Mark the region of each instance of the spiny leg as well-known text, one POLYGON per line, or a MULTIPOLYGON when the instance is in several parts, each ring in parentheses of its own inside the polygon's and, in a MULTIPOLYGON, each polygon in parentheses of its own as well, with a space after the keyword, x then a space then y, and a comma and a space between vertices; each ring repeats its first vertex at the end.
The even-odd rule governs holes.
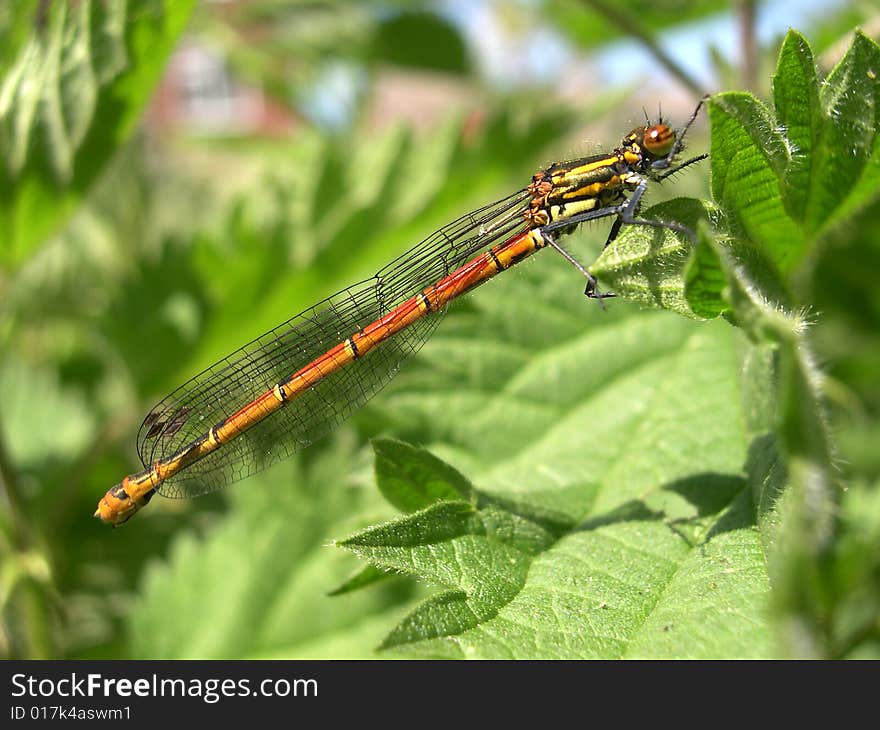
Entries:
POLYGON ((621 229, 623 223, 622 219, 618 216, 613 223, 608 236, 604 245, 603 246, 603 250, 607 248, 617 237, 621 229))
POLYGON ((614 298, 616 294, 609 292, 600 292, 598 288, 598 283, 594 276, 573 256, 557 243, 554 237, 546 231, 542 230, 542 235, 547 244, 560 254, 586 278, 585 295, 589 298, 597 299, 601 307, 604 309, 604 304, 603 300, 607 298, 614 298))
POLYGON ((656 220, 636 217, 639 205, 648 185, 649 179, 637 175, 638 183, 630 198, 625 202, 616 207, 616 212, 619 216, 618 221, 630 225, 643 225, 666 229, 686 235, 694 246, 696 242, 696 235, 689 227, 676 222, 656 220))
POLYGON ((710 154, 704 153, 688 160, 673 168, 668 170, 663 174, 658 176, 656 179, 662 181, 679 172, 690 165, 708 158, 710 154))

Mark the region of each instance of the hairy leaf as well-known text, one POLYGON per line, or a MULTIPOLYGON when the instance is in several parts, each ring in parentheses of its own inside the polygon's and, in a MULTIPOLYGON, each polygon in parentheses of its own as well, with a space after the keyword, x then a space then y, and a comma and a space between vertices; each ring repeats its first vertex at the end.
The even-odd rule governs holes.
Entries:
POLYGON ((420 391, 421 377, 404 375, 391 396, 392 411, 402 412, 421 442, 432 444, 475 483, 477 503, 441 502, 398 520, 355 533, 340 544, 380 568, 414 575, 440 589, 393 628, 381 646, 417 656, 476 657, 769 656, 773 639, 765 615, 769 598, 765 546, 757 529, 763 518, 759 486, 752 483, 753 435, 743 428, 743 394, 736 354, 738 337, 726 323, 697 324, 672 316, 636 311, 612 301, 615 317, 580 305, 576 280, 565 270, 568 288, 546 271, 529 302, 530 320, 544 322, 541 327, 517 328, 518 298, 503 297, 501 284, 470 299, 494 336, 477 343, 441 331, 427 349, 443 355, 437 368, 454 392, 420 391), (506 368, 473 368, 473 359, 504 344, 504 326, 513 328, 506 368))

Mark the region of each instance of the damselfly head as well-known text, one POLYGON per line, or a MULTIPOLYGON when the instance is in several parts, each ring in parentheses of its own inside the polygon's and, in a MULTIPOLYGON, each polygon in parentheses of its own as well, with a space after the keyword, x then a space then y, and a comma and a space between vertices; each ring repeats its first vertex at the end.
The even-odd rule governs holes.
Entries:
POLYGON ((638 154, 643 155, 649 162, 667 157, 673 149, 676 141, 676 132, 665 123, 659 122, 655 124, 633 129, 623 140, 623 146, 638 154))

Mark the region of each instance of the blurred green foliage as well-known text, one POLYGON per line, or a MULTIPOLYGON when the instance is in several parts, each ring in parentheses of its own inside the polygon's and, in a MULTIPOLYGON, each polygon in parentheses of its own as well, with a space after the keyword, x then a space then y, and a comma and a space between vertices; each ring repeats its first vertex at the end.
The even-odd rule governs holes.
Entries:
MULTIPOLYGON (((563 100, 552 88, 501 91, 478 74, 474 53, 455 25, 429 5, 338 2, 191 3, 22 3, 0 12, 0 429, 0 655, 19 657, 363 657, 384 651, 419 656, 563 657, 878 656, 880 517, 878 510, 880 412, 877 192, 876 45, 860 35, 823 85, 807 41, 792 33, 782 46, 769 105, 745 94, 724 94, 711 101, 712 203, 677 196, 708 197, 707 172, 692 168, 667 187, 670 200, 645 214, 686 220, 701 231, 695 256, 679 237, 630 228, 593 268, 605 284, 627 294, 603 312, 583 298, 576 276, 558 256, 538 256, 458 304, 426 347, 381 396, 337 432, 290 461, 221 493, 187 503, 158 499, 130 525, 114 532, 88 518, 103 490, 138 468, 133 435, 152 402, 205 366, 330 293, 370 274, 437 227, 511 190, 550 160, 583 152, 584 137, 607 147, 640 112, 614 114, 623 92, 604 88, 588 106, 563 100), (296 133, 193 133, 148 122, 144 133, 131 135, 188 20, 188 40, 219 52, 230 71, 288 111, 296 133), (372 128, 374 93, 388 68, 455 78, 471 95, 422 135, 403 126, 372 128), (364 72, 351 125, 332 130, 310 125, 302 102, 337 61, 364 72)), ((591 3, 547 1, 500 12, 513 29, 546 22, 584 48, 628 30, 598 22, 591 3)), ((624 9, 654 31, 685 20, 663 3, 630 3, 624 9)), ((832 53, 857 19, 849 7, 839 20, 825 19, 819 49, 832 53)), ((587 226, 569 245, 586 262, 605 231, 587 226)), ((762 49, 761 68, 777 62, 777 46, 762 49)), ((700 17, 722 4, 687 4, 700 17)), ((707 149, 696 128, 689 148, 707 149)))
POLYGON ((0 172, 0 225, 4 232, 4 244, 0 250, 1 261, 15 265, 59 226, 81 200, 114 153, 132 131, 190 11, 192 2, 150 3, 128 10, 125 2, 85 3, 25 3, 3 34, 6 42, 0 110, 0 149, 5 163, 0 172), (23 26, 25 21, 37 26, 37 31, 24 35, 23 26))

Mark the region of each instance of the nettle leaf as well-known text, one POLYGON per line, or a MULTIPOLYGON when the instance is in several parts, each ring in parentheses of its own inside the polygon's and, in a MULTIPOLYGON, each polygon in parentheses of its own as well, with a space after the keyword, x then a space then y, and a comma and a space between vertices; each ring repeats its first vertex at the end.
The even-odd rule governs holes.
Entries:
POLYGON ((768 110, 749 93, 733 92, 714 96, 709 105, 712 134, 710 158, 712 167, 712 195, 724 212, 731 233, 750 242, 765 253, 780 270, 787 271, 795 265, 803 248, 803 234, 785 210, 783 199, 783 175, 790 161, 788 146, 768 110))
POLYGON ((396 574, 390 571, 384 571, 371 564, 366 564, 337 587, 327 592, 327 596, 335 596, 345 594, 388 579, 394 577, 396 574))
POLYGON ((848 220, 876 200, 880 191, 880 140, 877 135, 880 118, 880 49, 874 41, 857 31, 851 47, 830 74, 822 91, 821 100, 828 120, 827 149, 837 154, 819 174, 834 174, 844 184, 827 186, 834 191, 818 191, 818 194, 831 196, 813 217, 812 224, 822 235, 848 220))
MULTIPOLYGON (((780 613, 784 647, 794 655, 812 657, 828 656, 822 621, 818 620, 823 602, 822 559, 829 555, 835 533, 834 519, 840 494, 832 465, 834 449, 823 401, 823 377, 813 358, 807 337, 808 323, 800 312, 789 309, 778 299, 766 295, 768 288, 754 281, 751 270, 719 243, 709 239, 726 280, 725 295, 730 305, 732 318, 759 347, 769 345, 779 368, 770 362, 762 370, 766 373, 778 372, 778 415, 767 412, 758 420, 775 429, 778 437, 770 437, 761 448, 770 452, 755 460, 757 471, 751 473, 751 481, 766 486, 759 501, 773 517, 767 520, 778 524, 776 541, 779 547, 768 552, 775 606, 780 613), (780 473, 776 460, 781 455, 785 473, 780 473), (784 505, 770 507, 771 503, 784 498, 784 505), (782 491, 786 483, 790 485, 783 496, 782 491)), ((743 402, 759 407, 776 399, 752 391, 743 402)))
POLYGON ((760 503, 773 502, 763 523, 777 525, 775 539, 764 533, 763 544, 777 543, 768 553, 770 577, 775 589, 773 604, 781 628, 782 646, 794 656, 836 656, 841 650, 834 622, 835 600, 828 573, 840 554, 834 546, 838 536, 841 495, 834 460, 835 450, 824 406, 825 381, 812 352, 807 319, 788 292, 801 290, 796 278, 832 231, 844 232, 862 209, 877 199, 880 188, 878 125, 880 118, 880 48, 860 32, 823 84, 819 81, 809 46, 802 37, 791 31, 782 48, 774 81, 776 128, 770 129, 772 117, 756 100, 741 94, 722 94, 711 100, 713 192, 723 210, 729 237, 702 237, 688 272, 688 283, 709 312, 714 308, 711 293, 718 290, 728 306, 725 316, 742 328, 756 348, 774 353, 767 372, 777 372, 778 408, 749 479, 767 485, 760 503), (784 138, 786 155, 781 153, 779 138, 784 138))
POLYGON ((394 433, 408 432, 469 477, 477 493, 476 504, 459 500, 436 503, 404 517, 356 533, 338 543, 380 569, 412 575, 440 590, 410 613, 385 638, 383 649, 416 656, 573 658, 639 656, 769 656, 774 648, 767 614, 769 581, 764 540, 758 528, 775 503, 761 500, 763 472, 751 463, 756 435, 746 428, 738 352, 743 338, 725 322, 695 323, 668 313, 639 311, 615 300, 605 314, 581 296, 579 283, 560 259, 558 277, 547 271, 557 259, 544 255, 539 280, 526 272, 468 298, 468 312, 442 328, 425 349, 431 372, 402 373, 387 400, 389 412, 401 414, 394 433), (483 336, 468 337, 471 327, 483 336))
MULTIPOLYGON (((851 194, 853 185, 862 175, 875 147, 880 111, 880 48, 871 40, 859 32, 845 55, 829 74, 820 95, 823 116, 822 125, 822 143, 818 150, 817 159, 813 164, 807 220, 807 228, 811 231, 821 231, 826 222, 851 194)), ((853 207, 856 201, 851 201, 849 207, 853 207)))
POLYGON ((811 167, 814 149, 820 143, 821 129, 821 113, 817 72, 811 50, 805 38, 794 31, 788 33, 781 48, 773 83, 773 98, 777 119, 791 146, 791 158, 785 171, 786 195, 793 217, 797 220, 803 220, 808 197, 809 182, 813 175, 811 167))
POLYGON ((712 192, 725 214, 731 234, 756 246, 785 276, 796 270, 831 230, 877 197, 880 185, 877 133, 880 116, 880 47, 860 33, 856 33, 852 45, 824 82, 820 84, 810 48, 802 36, 791 30, 782 47, 774 80, 775 116, 752 96, 738 92, 715 95, 709 105, 712 128, 712 192))
POLYGON ((0 158, 0 261, 16 263, 57 228, 81 200, 104 167, 131 132, 193 5, 191 1, 172 3, 156 0, 131 6, 124 0, 108 2, 81 1, 32 5, 30 37, 18 44, 14 58, 7 58, 0 84, 0 158))
MULTIPOLYGON (((684 234, 674 232, 669 229, 642 225, 632 225, 624 228, 617 240, 607 247, 590 267, 590 272, 615 293, 655 307, 669 309, 685 316, 700 318, 706 316, 708 304, 693 309, 685 294, 685 270, 692 254, 692 246, 684 234)), ((679 198, 661 203, 645 211, 641 217, 662 221, 674 221, 695 230, 699 221, 713 216, 717 211, 696 199, 679 198)))
POLYGON ((712 242, 712 234, 704 223, 697 227, 697 237, 693 254, 688 260, 684 275, 685 298, 689 308, 695 316, 710 319, 724 313, 728 305, 722 294, 727 280, 712 242))
POLYGON ((740 239, 712 235, 704 224, 700 228, 694 255, 687 264, 685 296, 694 311, 704 311, 706 315, 723 314, 731 322, 743 328, 748 337, 754 342, 762 342, 765 338, 756 334, 760 328, 761 316, 755 321, 755 312, 760 311, 762 316, 776 308, 786 311, 791 309, 790 296, 776 269, 754 245, 740 239), (746 287, 751 297, 761 301, 763 309, 757 310, 752 307, 738 308, 734 306, 736 298, 742 294, 741 287, 746 287), (738 270, 741 278, 737 278, 732 269, 738 270))
POLYGON ((373 441, 376 482, 381 492, 392 505, 405 512, 412 512, 438 501, 462 499, 468 501, 473 501, 473 490, 467 479, 456 470, 426 451, 402 442, 389 439, 378 439, 373 441))

